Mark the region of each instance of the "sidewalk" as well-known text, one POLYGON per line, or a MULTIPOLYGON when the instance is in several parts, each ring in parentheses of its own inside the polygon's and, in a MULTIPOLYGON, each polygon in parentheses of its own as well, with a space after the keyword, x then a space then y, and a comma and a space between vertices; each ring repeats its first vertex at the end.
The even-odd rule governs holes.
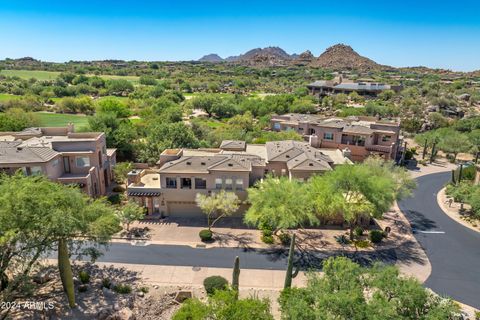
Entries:
MULTIPOLYGON (((453 202, 449 205, 448 197, 449 198, 446 194, 446 188, 443 188, 437 195, 437 200, 439 205, 443 212, 458 223, 468 228, 477 232, 480 232, 480 220, 477 224, 473 224, 465 220, 463 216, 459 213, 460 207, 460 203, 453 202)), ((464 204, 464 209, 469 209, 469 204, 464 204)))

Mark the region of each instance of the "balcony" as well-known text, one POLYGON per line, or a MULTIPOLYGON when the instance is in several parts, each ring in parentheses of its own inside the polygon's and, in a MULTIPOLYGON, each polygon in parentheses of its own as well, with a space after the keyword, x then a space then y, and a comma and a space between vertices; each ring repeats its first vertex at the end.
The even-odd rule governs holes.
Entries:
POLYGON ((372 145, 369 145, 365 148, 369 151, 378 152, 387 153, 391 153, 392 149, 392 146, 373 145, 372 145))

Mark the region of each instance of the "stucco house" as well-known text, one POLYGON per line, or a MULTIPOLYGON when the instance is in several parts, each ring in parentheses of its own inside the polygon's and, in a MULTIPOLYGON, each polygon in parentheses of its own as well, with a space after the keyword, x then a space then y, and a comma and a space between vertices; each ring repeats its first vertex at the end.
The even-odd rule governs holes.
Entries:
MULTIPOLYGON (((352 163, 340 150, 325 150, 312 147, 305 141, 287 141, 268 142, 264 145, 247 144, 242 141, 230 141, 222 143, 223 148, 215 149, 167 149, 161 155, 157 164, 159 168, 137 169, 128 174, 127 196, 146 208, 149 215, 191 218, 204 216, 194 201, 197 193, 210 194, 222 189, 236 193, 240 200, 247 200, 247 188, 269 175, 280 176, 286 176, 292 179, 307 179, 315 174, 321 174, 326 171, 332 170, 335 165, 352 163)), ((248 206, 244 203, 236 214, 241 215, 248 206)))
POLYGON ((67 127, 55 128, 44 127, 40 128, 28 128, 20 132, 0 132, 0 172, 12 174, 19 170, 28 175, 37 175, 42 174, 54 181, 65 184, 76 184, 87 194, 94 197, 106 194, 107 188, 113 180, 113 168, 116 162, 116 150, 106 148, 105 133, 95 132, 75 133, 73 124, 67 127))
POLYGON ((365 117, 355 116, 343 118, 337 117, 325 117, 320 115, 300 114, 287 114, 283 115, 272 116, 271 121, 271 130, 278 131, 293 130, 303 136, 305 140, 309 142, 312 147, 321 148, 331 148, 335 149, 348 150, 353 161, 362 161, 370 155, 378 155, 387 160, 396 160, 400 152, 403 139, 400 134, 400 123, 398 119, 378 119, 371 117, 365 117))

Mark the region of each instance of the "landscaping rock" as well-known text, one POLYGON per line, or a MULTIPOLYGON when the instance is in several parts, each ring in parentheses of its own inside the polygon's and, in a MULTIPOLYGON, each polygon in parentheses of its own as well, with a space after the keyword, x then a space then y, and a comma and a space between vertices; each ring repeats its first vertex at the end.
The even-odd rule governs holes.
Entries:
POLYGON ((103 287, 102 288, 103 295, 107 298, 110 298, 115 296, 115 293, 111 290, 107 288, 103 287))
POLYGON ((43 284, 50 281, 55 277, 52 271, 50 270, 44 270, 39 272, 33 277, 33 281, 38 284, 43 284))
POLYGON ((97 313, 95 317, 96 320, 105 320, 108 318, 112 315, 114 311, 113 310, 111 307, 105 307, 107 308, 100 309, 97 313))
POLYGON ((135 320, 135 317, 131 309, 126 307, 110 315, 106 320, 135 320))

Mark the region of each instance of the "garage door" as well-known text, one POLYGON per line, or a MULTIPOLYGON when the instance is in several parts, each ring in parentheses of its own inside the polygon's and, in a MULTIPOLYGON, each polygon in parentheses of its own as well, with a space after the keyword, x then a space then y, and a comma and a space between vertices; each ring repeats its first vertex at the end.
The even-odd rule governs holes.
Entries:
POLYGON ((190 202, 176 202, 172 203, 167 203, 168 207, 168 212, 170 217, 181 218, 183 217, 188 218, 204 218, 205 216, 202 212, 200 208, 194 203, 190 202))

